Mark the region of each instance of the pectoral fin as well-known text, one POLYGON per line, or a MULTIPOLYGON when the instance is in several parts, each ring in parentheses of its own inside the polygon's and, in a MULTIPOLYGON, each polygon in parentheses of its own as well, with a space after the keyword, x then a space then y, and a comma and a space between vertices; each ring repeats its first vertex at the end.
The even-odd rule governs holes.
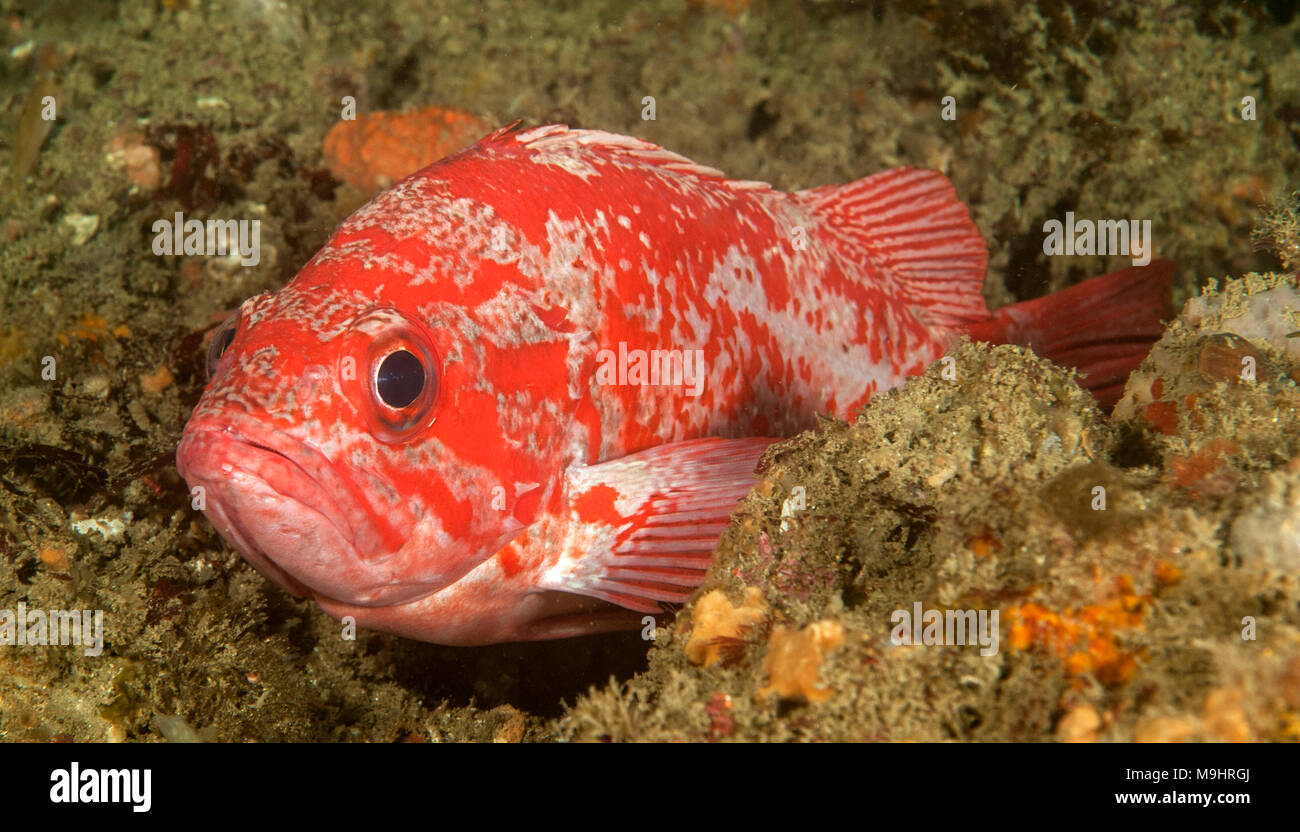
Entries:
POLYGON ((662 603, 682 603, 703 580, 712 563, 714 548, 737 503, 756 483, 754 469, 764 450, 778 439, 766 438, 704 438, 667 444, 592 466, 576 466, 568 472, 567 488, 569 524, 560 561, 543 576, 542 587, 595 597, 639 612, 660 613, 662 603))

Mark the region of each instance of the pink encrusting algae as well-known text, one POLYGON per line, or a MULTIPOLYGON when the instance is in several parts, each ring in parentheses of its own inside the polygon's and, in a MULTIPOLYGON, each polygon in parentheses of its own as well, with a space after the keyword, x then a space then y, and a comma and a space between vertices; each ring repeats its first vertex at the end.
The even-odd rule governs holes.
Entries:
POLYGON ((247 300, 213 343, 213 377, 185 430, 177 464, 224 538, 273 581, 367 627, 451 645, 546 639, 635 626, 700 585, 734 504, 752 485, 756 460, 772 441, 815 425, 818 412, 846 416, 932 362, 960 335, 1021 343, 1079 367, 1101 400, 1111 400, 1158 333, 1172 264, 1126 269, 1055 295, 989 313, 980 294, 988 255, 984 242, 945 176, 904 167, 851 183, 786 194, 756 182, 736 181, 638 138, 553 125, 518 132, 504 129, 398 183, 353 215, 284 289, 247 300))

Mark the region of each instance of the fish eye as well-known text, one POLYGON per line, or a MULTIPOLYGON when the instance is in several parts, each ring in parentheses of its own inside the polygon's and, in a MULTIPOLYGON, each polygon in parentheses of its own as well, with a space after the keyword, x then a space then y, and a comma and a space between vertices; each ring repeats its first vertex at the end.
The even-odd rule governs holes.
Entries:
POLYGON ((220 360, 233 341, 238 327, 240 316, 236 314, 227 319, 215 332, 210 343, 206 365, 207 376, 210 380, 215 373, 220 360))
POLYGON ((377 307, 366 311, 350 324, 345 343, 349 345, 339 353, 339 375, 343 391, 366 421, 372 434, 383 443, 397 444, 412 440, 435 421, 440 394, 442 363, 432 335, 423 323, 390 307, 377 307))
POLYGON ((402 409, 413 403, 420 395, 424 387, 426 373, 423 365, 417 357, 405 349, 400 349, 384 357, 379 364, 375 378, 375 394, 382 402, 395 409, 402 409))

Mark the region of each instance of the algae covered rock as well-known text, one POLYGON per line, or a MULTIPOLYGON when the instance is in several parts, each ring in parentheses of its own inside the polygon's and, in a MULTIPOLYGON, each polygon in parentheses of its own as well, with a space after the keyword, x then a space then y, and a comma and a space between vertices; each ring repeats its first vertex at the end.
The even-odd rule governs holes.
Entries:
MULTIPOLYGON (((561 734, 572 738, 645 740, 988 739, 1282 738, 1293 724, 1300 667, 1300 629, 1286 557, 1232 557, 1233 546, 1246 546, 1295 503, 1294 475, 1279 467, 1298 436, 1295 422, 1272 421, 1272 454, 1257 453, 1254 418, 1214 420, 1217 441, 1201 467, 1243 457, 1268 486, 1256 497, 1242 496, 1243 475, 1196 490, 1179 481, 1176 459, 1207 438, 1177 435, 1192 422, 1180 416, 1171 435, 1155 431, 1131 396, 1115 422, 1106 418, 1068 372, 1022 348, 962 342, 921 376, 873 401, 852 424, 835 420, 771 449, 760 464, 761 482, 739 506, 720 544, 710 580, 669 626, 659 629, 647 673, 583 696, 561 721, 561 734), (700 633, 699 599, 709 599, 709 630, 700 633)), ((1166 374, 1168 384, 1192 384, 1195 360, 1165 371, 1157 352, 1143 369, 1166 374)), ((1288 362, 1264 343, 1256 347, 1283 376, 1288 362)), ((1212 398, 1234 385, 1200 383, 1201 395, 1212 398)))
POLYGON ((1292 572, 1300 562, 1300 516, 1295 481, 1300 465, 1300 383, 1300 295, 1293 276, 1252 274, 1222 284, 1212 281, 1200 296, 1191 299, 1141 366, 1133 373, 1114 416, 1131 430, 1135 445, 1146 445, 1148 455, 1161 461, 1167 480, 1189 498, 1221 505, 1231 516, 1230 548, 1237 557, 1292 572))

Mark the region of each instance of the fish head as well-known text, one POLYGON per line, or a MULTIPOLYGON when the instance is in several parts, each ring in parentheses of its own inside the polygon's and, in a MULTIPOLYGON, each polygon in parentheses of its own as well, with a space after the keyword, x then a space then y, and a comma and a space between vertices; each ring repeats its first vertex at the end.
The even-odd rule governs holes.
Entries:
MULTIPOLYGON (((496 552, 530 523, 540 504, 559 488, 558 444, 545 439, 556 432, 536 426, 539 403, 502 387, 503 377, 526 378, 530 369, 505 350, 494 349, 479 322, 458 306, 426 303, 381 289, 350 290, 335 281, 313 282, 309 268, 281 292, 252 298, 213 337, 209 357, 210 381, 184 430, 176 461, 193 497, 227 542, 263 573, 294 593, 368 607, 410 603, 450 585, 496 552)), ((547 370, 536 366, 529 390, 564 388, 564 379, 544 381, 547 370)))

